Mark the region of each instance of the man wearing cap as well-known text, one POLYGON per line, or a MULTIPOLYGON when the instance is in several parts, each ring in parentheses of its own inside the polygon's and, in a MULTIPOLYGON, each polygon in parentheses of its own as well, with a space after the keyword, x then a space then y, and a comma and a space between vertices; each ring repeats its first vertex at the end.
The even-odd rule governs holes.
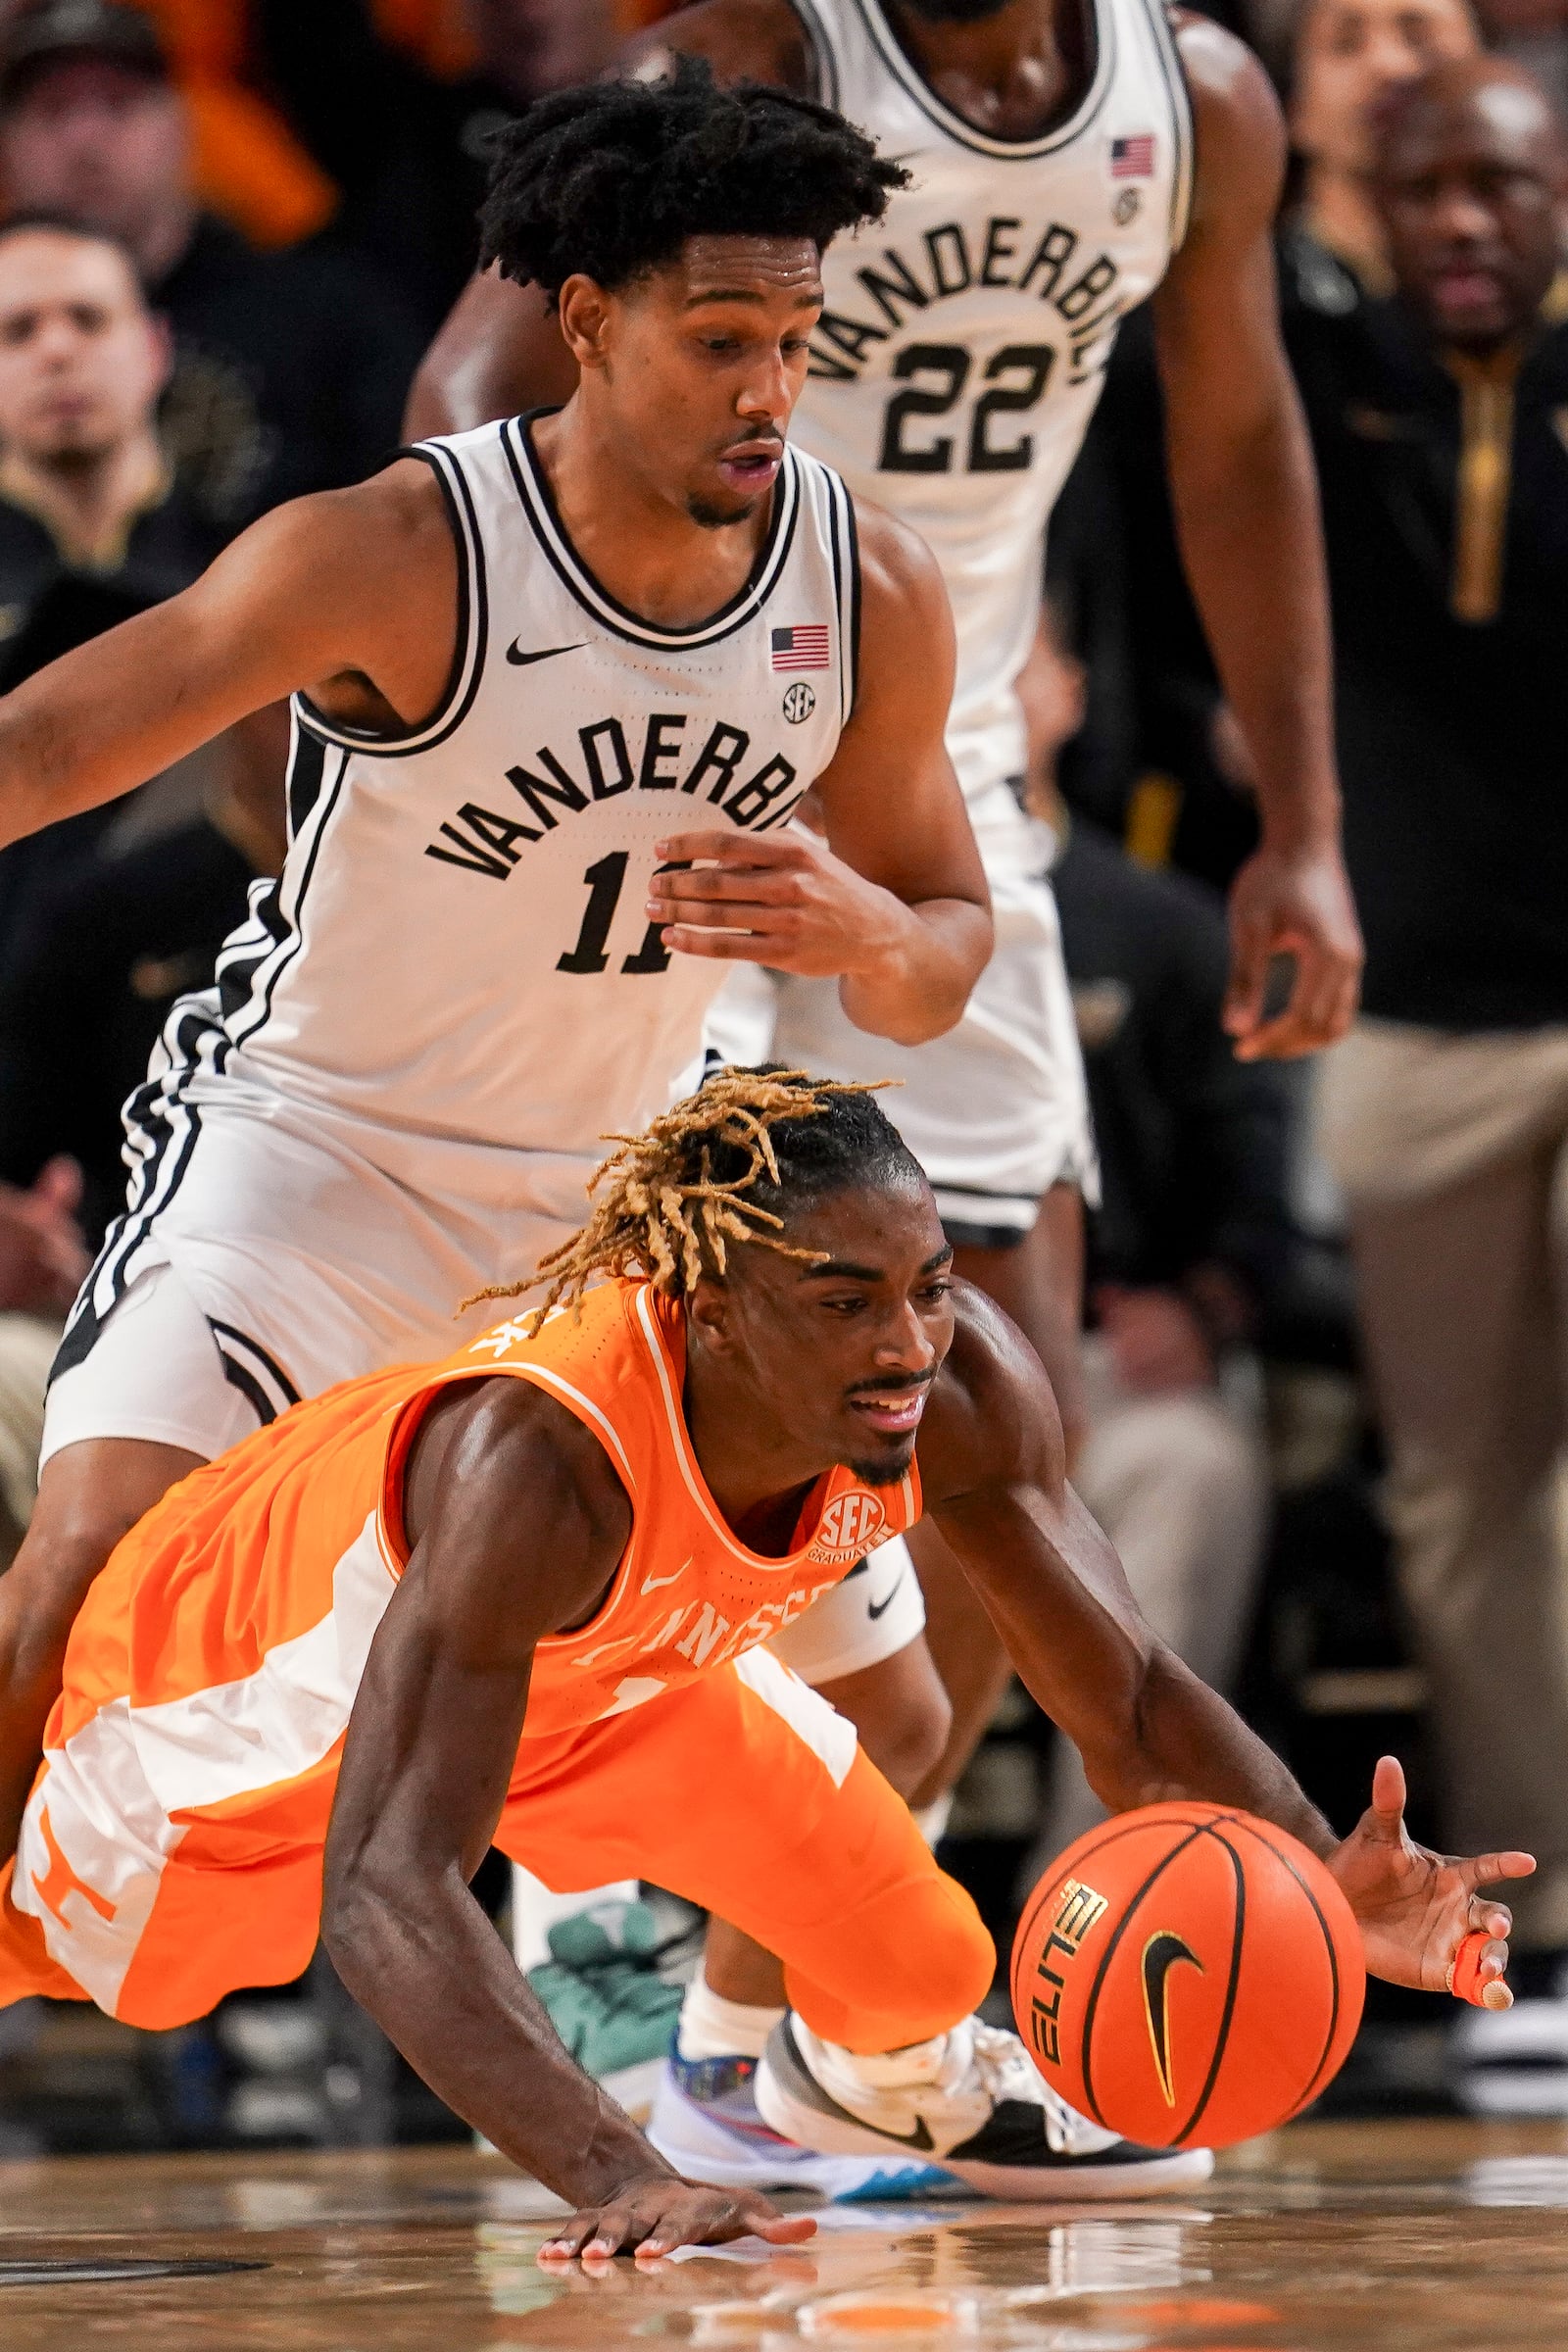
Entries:
POLYGON ((109 0, 34 0, 11 18, 0 37, 0 181, 9 209, 61 216, 113 234, 134 257, 155 309, 168 316, 175 337, 175 365, 163 416, 165 437, 184 477, 218 520, 232 526, 283 499, 360 479, 398 442, 401 399, 419 351, 419 328, 396 293, 327 247, 262 256, 229 223, 200 209, 191 179, 191 122, 153 24, 139 10, 109 0))

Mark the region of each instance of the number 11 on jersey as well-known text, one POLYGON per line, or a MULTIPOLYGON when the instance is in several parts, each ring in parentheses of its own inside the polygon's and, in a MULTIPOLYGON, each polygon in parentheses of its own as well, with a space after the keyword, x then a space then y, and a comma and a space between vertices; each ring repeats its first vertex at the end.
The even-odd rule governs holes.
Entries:
MULTIPOLYGON (((557 969, 565 973, 602 974, 609 966, 607 944, 624 882, 629 854, 623 851, 610 854, 586 869, 582 880, 590 893, 575 944, 558 958, 557 969)), ((642 943, 636 953, 623 958, 620 968, 623 974, 662 973, 669 967, 670 953, 662 942, 662 922, 650 921, 642 943)), ((679 870, 679 863, 656 868, 659 872, 679 870)))

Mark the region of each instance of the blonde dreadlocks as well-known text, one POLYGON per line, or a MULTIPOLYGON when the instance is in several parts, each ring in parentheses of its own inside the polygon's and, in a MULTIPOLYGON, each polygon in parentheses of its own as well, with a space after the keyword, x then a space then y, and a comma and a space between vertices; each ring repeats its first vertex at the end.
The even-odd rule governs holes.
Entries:
POLYGON ((640 1271, 665 1296, 682 1297, 693 1291, 707 1264, 724 1274, 729 1242, 753 1242, 809 1263, 820 1253, 793 1248, 780 1238, 784 1217, 753 1196, 760 1189, 778 1200, 798 1185, 814 1191, 867 1169, 868 1158, 912 1163, 895 1129, 869 1098, 883 1087, 817 1079, 801 1070, 730 1068, 715 1073, 695 1093, 656 1118, 641 1135, 605 1137, 622 1147, 600 1166, 586 1189, 595 1201, 588 1222, 576 1235, 545 1255, 527 1282, 483 1290, 464 1303, 518 1297, 546 1282, 551 1288, 529 1321, 533 1332, 560 1301, 576 1306, 592 1277, 640 1271), (814 1136, 806 1123, 826 1122, 814 1136))

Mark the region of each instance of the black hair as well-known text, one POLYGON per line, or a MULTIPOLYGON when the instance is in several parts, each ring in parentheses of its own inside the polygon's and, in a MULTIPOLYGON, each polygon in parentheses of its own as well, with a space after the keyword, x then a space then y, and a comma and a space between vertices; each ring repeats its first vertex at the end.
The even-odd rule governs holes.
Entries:
POLYGON ((583 1229, 542 1258, 535 1276, 520 1284, 488 1287, 463 1302, 513 1298, 546 1283, 550 1288, 532 1328, 561 1300, 575 1304, 595 1278, 640 1272, 666 1296, 688 1297, 704 1274, 725 1274, 730 1243, 755 1244, 813 1263, 819 1253, 795 1248, 782 1236, 790 1210, 837 1192, 885 1186, 923 1191, 926 1179, 903 1139, 863 1084, 820 1079, 774 1062, 752 1068, 725 1066, 710 1073, 697 1092, 659 1116, 640 1135, 611 1138, 622 1147, 598 1169, 588 1188, 595 1203, 583 1229))
POLYGON ((807 238, 822 249, 840 232, 883 218, 890 193, 909 176, 841 116, 814 101, 761 85, 717 86, 706 62, 683 56, 664 79, 600 81, 544 96, 491 137, 489 190, 480 212, 481 264, 519 283, 536 283, 553 302, 567 278, 580 271, 608 290, 619 288, 676 257, 687 239, 701 234, 807 238))

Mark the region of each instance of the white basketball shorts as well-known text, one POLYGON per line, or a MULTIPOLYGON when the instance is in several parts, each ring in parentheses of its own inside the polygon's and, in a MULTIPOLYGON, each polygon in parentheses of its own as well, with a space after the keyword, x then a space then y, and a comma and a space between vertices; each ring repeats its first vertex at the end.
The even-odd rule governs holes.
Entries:
MULTIPOLYGON (((47 1400, 41 1459, 82 1440, 127 1438, 169 1445, 210 1460, 303 1397, 395 1362, 440 1358, 505 1311, 489 1301, 457 1312, 461 1300, 488 1284, 517 1282, 570 1231, 557 1214, 528 1208, 520 1196, 502 1216, 416 1194, 334 1143, 315 1144, 300 1126, 207 1109, 177 1184, 136 1233, 113 1232, 78 1300, 59 1354, 47 1400)), ((887 1546, 792 1626, 785 1660, 806 1680, 833 1680, 894 1654, 924 1627, 918 1584, 901 1543, 887 1546)))
POLYGON ((710 1058, 751 1063, 770 1058, 831 1078, 899 1080, 881 1102, 930 1178, 940 1213, 955 1242, 1007 1248, 1031 1231, 1044 1194, 1058 1182, 1074 1185, 1093 1204, 1100 1186, 1085 1080, 1054 895, 1044 876, 992 875, 996 948, 954 1030, 910 1049, 861 1032, 845 1017, 833 980, 807 980, 741 967, 710 1011, 705 1037, 710 1058))

